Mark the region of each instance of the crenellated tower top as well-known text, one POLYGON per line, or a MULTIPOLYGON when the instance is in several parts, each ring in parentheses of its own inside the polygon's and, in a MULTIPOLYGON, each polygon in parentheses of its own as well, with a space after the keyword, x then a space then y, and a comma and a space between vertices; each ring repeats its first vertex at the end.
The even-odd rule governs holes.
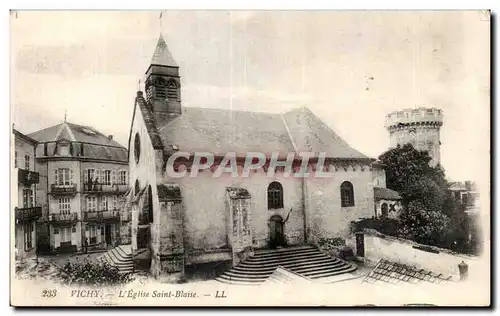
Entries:
POLYGON ((423 151, 427 151, 432 159, 430 165, 435 166, 440 163, 440 129, 443 124, 443 115, 442 110, 434 107, 430 108, 420 107, 421 108, 407 109, 392 112, 386 115, 385 126, 390 134, 390 146, 393 148, 399 145, 403 145, 409 143, 413 145, 416 149, 423 151))

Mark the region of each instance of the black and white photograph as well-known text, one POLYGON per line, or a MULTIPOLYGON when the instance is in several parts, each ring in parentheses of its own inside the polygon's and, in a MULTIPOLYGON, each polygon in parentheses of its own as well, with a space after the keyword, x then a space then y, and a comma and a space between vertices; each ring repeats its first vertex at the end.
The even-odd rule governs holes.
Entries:
POLYGON ((216 10, 90 11, 10 10, 10 301, 12 306, 412 306, 490 306, 490 230, 490 88, 491 12, 487 10, 455 11, 355 11, 312 10, 232 11, 216 10))

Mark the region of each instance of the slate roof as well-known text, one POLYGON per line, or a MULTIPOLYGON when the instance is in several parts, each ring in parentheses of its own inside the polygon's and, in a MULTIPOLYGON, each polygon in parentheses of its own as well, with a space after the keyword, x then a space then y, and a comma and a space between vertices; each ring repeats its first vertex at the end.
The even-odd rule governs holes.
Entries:
POLYGON ((370 273, 363 279, 362 283, 385 283, 394 284, 405 283, 416 284, 425 282, 438 284, 440 283, 452 281, 450 276, 445 276, 440 273, 436 273, 404 264, 392 262, 384 259, 381 259, 370 273))
POLYGON ((67 122, 63 122, 63 123, 50 127, 41 130, 27 135, 39 142, 54 142, 62 139, 66 139, 70 141, 89 143, 101 145, 120 147, 125 147, 114 140, 110 139, 105 135, 93 128, 88 126, 84 126, 67 122), (95 133, 93 134, 86 132, 86 130, 95 133))
POLYGON ((163 66, 178 67, 178 66, 169 50, 167 45, 164 39, 163 38, 162 34, 160 34, 155 51, 151 60, 151 65, 158 65, 163 66))
MULTIPOLYGON (((365 159, 371 161, 368 157, 352 148, 306 107, 281 114, 230 110, 190 107, 184 107, 181 115, 162 126, 149 126, 147 118, 146 125, 153 144, 160 143, 157 139, 157 134, 161 139, 161 143, 166 147, 176 146, 178 151, 187 152, 208 152, 218 156, 223 156, 229 152, 235 152, 239 157, 244 156, 249 152, 256 152, 265 153, 269 158, 273 152, 278 152, 281 157, 287 157, 287 153, 312 152, 326 152, 328 158, 359 159, 365 159)), ((153 117, 149 108, 141 95, 138 99, 138 104, 145 118, 153 117)))
POLYGON ((66 122, 50 127, 41 130, 27 135, 40 143, 36 147, 36 157, 52 157, 57 156, 56 147, 56 143, 60 141, 67 141, 71 144, 70 151, 73 157, 77 157, 95 159, 115 161, 128 162, 128 156, 127 149, 114 140, 103 134, 91 127, 66 122), (82 146, 84 146, 83 155, 80 155, 82 146), (45 155, 45 145, 47 148, 47 155, 45 155))
POLYGON ((377 200, 398 200, 402 199, 402 198, 398 192, 387 188, 375 187, 374 188, 374 198, 377 200))
POLYGON ((468 191, 468 190, 465 184, 461 182, 452 182, 450 186, 449 185, 449 190, 454 191, 468 191))
POLYGON ((38 144, 37 143, 37 141, 30 137, 26 135, 15 129, 13 129, 13 134, 34 145, 38 144))

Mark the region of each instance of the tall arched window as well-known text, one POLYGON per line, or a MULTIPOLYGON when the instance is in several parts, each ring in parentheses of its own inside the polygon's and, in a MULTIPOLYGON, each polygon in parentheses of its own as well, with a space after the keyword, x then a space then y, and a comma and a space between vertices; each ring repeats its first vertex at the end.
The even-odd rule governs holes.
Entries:
POLYGON ((283 189, 282 185, 278 182, 273 182, 269 184, 267 192, 268 202, 268 209, 279 209, 284 208, 283 199, 283 189))
POLYGON ((178 100, 178 87, 175 81, 171 80, 167 83, 167 98, 170 100, 178 100))
POLYGON ((341 196, 341 206, 344 207, 354 206, 354 191, 352 183, 348 181, 346 181, 341 184, 340 190, 341 196))
POLYGON ((140 137, 138 133, 135 134, 134 145, 134 155, 136 164, 140 163, 139 162, 140 156, 140 145, 141 147, 140 137))
POLYGON ((134 189, 134 194, 137 195, 139 193, 140 189, 140 185, 138 180, 136 178, 134 189))

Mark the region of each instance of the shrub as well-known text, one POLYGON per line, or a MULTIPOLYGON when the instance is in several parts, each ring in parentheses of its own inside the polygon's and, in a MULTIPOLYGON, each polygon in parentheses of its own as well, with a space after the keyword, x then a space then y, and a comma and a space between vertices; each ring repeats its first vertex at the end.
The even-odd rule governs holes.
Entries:
POLYGON ((67 262, 62 269, 64 281, 69 284, 78 283, 76 284, 95 285, 114 285, 127 283, 133 280, 130 274, 120 274, 118 269, 112 266, 108 263, 102 262, 97 263, 88 261, 73 263, 67 262))
POLYGON ((389 218, 365 218, 351 223, 351 232, 361 231, 364 229, 373 229, 383 234, 391 236, 397 236, 400 225, 399 221, 397 219, 389 218))

